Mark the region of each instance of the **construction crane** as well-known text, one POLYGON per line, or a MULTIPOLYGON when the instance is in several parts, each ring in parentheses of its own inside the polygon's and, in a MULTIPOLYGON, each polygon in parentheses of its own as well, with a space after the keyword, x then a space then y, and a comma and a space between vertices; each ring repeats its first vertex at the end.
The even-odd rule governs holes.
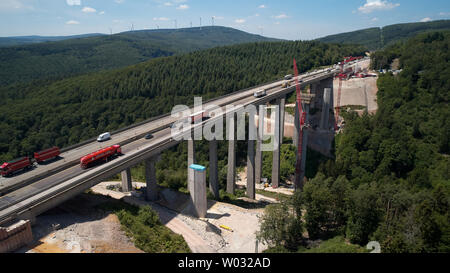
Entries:
POLYGON ((302 172, 303 174, 302 165, 302 161, 303 133, 303 128, 305 121, 305 119, 302 107, 301 89, 299 84, 298 75, 298 71, 296 61, 294 57, 293 64, 295 77, 296 93, 296 97, 298 113, 298 117, 300 118, 300 122, 299 120, 300 126, 298 135, 297 154, 296 168, 295 181, 295 185, 296 189, 301 186, 302 181, 300 181, 301 177, 302 172))

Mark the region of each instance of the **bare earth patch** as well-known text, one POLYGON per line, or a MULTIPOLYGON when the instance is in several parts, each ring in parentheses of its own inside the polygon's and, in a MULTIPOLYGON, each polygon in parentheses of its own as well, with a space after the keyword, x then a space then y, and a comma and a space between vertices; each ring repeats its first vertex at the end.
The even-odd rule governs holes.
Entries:
POLYGON ((32 245, 22 249, 18 252, 43 253, 138 253, 143 252, 136 248, 133 243, 125 234, 116 215, 105 213, 97 209, 93 208, 97 202, 98 196, 85 194, 78 196, 59 207, 37 217, 37 224, 32 227, 32 229, 35 241, 32 245))

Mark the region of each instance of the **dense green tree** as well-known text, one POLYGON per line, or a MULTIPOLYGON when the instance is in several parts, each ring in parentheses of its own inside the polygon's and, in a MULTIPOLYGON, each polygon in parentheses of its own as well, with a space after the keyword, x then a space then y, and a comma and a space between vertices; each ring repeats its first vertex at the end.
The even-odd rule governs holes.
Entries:
MULTIPOLYGON (((105 131, 112 131, 171 111, 174 105, 192 105, 194 96, 200 96, 206 100, 273 80, 292 73, 292 59, 296 57, 300 71, 307 71, 315 65, 321 66, 336 62, 346 55, 359 55, 364 52, 362 47, 331 45, 321 44, 317 42, 263 42, 216 48, 172 57, 158 58, 121 69, 101 72, 59 80, 37 82, 30 84, 19 84, 1 87, 2 101, 0 108, 0 126, 6 130, 0 130, 0 160, 7 160, 58 144, 62 146, 68 146, 93 137, 105 131)), ((290 171, 289 165, 282 168, 290 171)))
POLYGON ((260 219, 261 224, 260 229, 257 234, 257 238, 271 247, 279 247, 292 251, 296 251, 303 239, 302 233, 303 231, 303 227, 300 218, 301 216, 291 209, 289 204, 283 202, 280 204, 275 204, 267 206, 262 217, 260 219))

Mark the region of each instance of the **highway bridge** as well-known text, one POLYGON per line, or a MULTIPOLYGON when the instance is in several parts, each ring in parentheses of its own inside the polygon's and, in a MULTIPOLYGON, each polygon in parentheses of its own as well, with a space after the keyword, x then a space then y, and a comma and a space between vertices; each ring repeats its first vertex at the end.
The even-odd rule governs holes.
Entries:
MULTIPOLYGON (((39 165, 32 170, 12 177, 0 179, 0 225, 6 225, 18 219, 34 220, 36 216, 60 204, 118 173, 122 173, 122 188, 126 191, 132 191, 130 169, 140 163, 145 162, 147 190, 146 197, 149 201, 158 199, 155 164, 159 155, 164 151, 182 142, 172 135, 171 125, 179 119, 167 114, 162 116, 128 127, 112 133, 112 139, 106 142, 98 143, 93 139, 68 148, 64 149, 60 159, 45 165, 39 165), (122 145, 122 155, 106 163, 85 170, 80 167, 79 162, 81 157, 92 152, 116 144, 122 145), (142 137, 151 132, 154 136, 150 141, 142 137)), ((206 123, 229 117, 236 118, 237 113, 242 112, 244 108, 250 105, 260 106, 272 102, 279 106, 276 116, 274 130, 275 140, 281 143, 283 133, 284 109, 285 97, 296 90, 295 83, 287 87, 282 87, 283 79, 223 96, 209 101, 203 104, 204 108, 211 105, 217 105, 224 109, 223 114, 194 125, 191 129, 180 132, 180 135, 190 135, 197 129, 204 127, 206 123), (259 98, 254 97, 254 92, 262 89, 267 89, 267 95, 259 98), (235 105, 226 112, 226 106, 235 105)), ((300 75, 300 87, 311 85, 311 93, 302 95, 303 103, 303 109, 307 114, 306 119, 308 121, 309 103, 315 100, 315 105, 324 105, 326 109, 322 109, 323 129, 327 131, 328 115, 332 107, 333 78, 339 71, 339 66, 332 67, 300 75), (325 97, 326 101, 321 103, 325 97)), ((254 141, 249 141, 247 194, 249 198, 255 199, 255 182, 260 180, 262 171, 262 153, 260 149, 261 139, 254 141)), ((218 196, 217 141, 210 141, 210 186, 213 193, 218 196)), ((236 172, 235 163, 235 140, 229 140, 227 191, 234 194, 236 172)), ((280 177, 280 144, 273 151, 272 185, 278 188, 280 177)), ((194 140, 188 140, 188 165, 195 163, 194 140)), ((306 156, 307 130, 303 130, 304 135, 302 163, 305 164, 306 156)), ((254 120, 254 113, 248 113, 250 120, 254 120)), ((296 122, 296 132, 300 132, 299 122, 296 122)), ((190 190, 192 182, 189 174, 188 186, 190 190)), ((294 78, 289 82, 294 83, 294 78)))

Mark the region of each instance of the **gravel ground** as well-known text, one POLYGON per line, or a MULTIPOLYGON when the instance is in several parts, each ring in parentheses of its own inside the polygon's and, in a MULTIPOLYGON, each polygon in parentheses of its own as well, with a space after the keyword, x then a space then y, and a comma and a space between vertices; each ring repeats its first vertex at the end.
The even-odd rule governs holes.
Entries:
MULTIPOLYGON (((107 189, 107 186, 113 184, 120 184, 120 182, 104 182, 91 189, 97 193, 112 196, 119 199, 121 194, 124 201, 136 205, 150 205, 159 213, 162 223, 176 233, 181 234, 193 252, 202 253, 255 253, 256 233, 259 228, 259 218, 262 214, 264 210, 262 204, 259 208, 251 209, 246 209, 230 204, 208 200, 208 210, 206 218, 200 219, 191 216, 192 208, 188 195, 173 191, 169 189, 163 189, 160 193, 161 199, 158 203, 146 202, 141 194, 125 194, 111 191, 107 189)), ((260 196, 261 200, 264 204, 277 201, 267 197, 260 196)), ((265 250, 268 247, 259 243, 258 252, 265 250)), ((143 187, 146 183, 133 183, 135 187, 143 187)))
POLYGON ((76 197, 57 208, 37 217, 37 224, 32 227, 33 235, 35 240, 32 245, 18 251, 18 252, 41 253, 139 253, 143 251, 136 248, 130 240, 121 229, 120 223, 117 217, 113 214, 109 214, 97 209, 93 209, 96 203, 105 199, 98 196, 84 194, 76 197))

